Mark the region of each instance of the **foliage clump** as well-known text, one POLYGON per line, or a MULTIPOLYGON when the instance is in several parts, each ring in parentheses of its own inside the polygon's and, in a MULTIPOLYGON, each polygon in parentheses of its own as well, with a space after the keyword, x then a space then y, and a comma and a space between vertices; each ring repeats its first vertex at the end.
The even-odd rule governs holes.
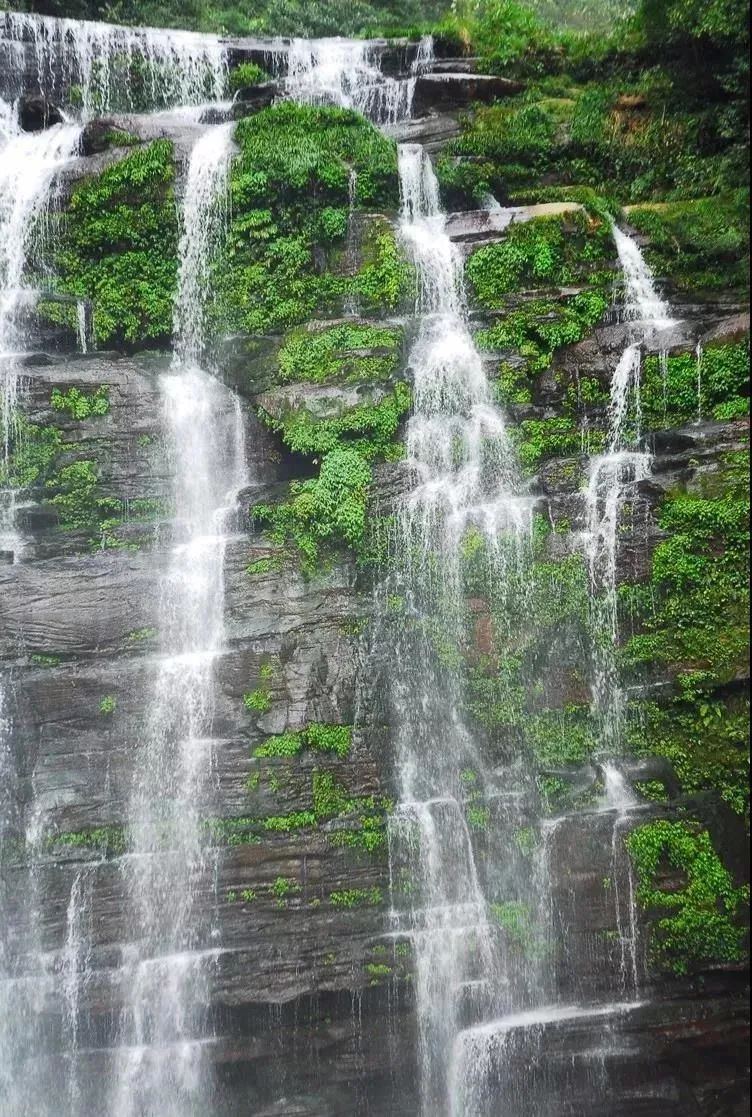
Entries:
POLYGON ((256 747, 253 754, 255 757, 288 756, 297 755, 305 748, 326 752, 335 752, 340 758, 348 755, 352 739, 352 727, 345 725, 332 725, 320 723, 312 723, 299 731, 289 731, 269 738, 261 745, 256 747))
POLYGON ((355 203, 358 208, 396 205, 396 145, 355 112, 340 109, 309 107, 284 102, 239 121, 234 137, 240 150, 231 171, 232 214, 225 247, 214 271, 216 325, 251 333, 289 327, 336 303, 347 293, 349 280, 332 269, 346 234, 350 176, 356 174, 355 203))
POLYGON ((160 140, 138 149, 74 189, 65 217, 60 251, 55 255, 61 291, 93 302, 93 333, 98 344, 156 342, 166 340, 171 335, 174 291, 177 273, 178 222, 173 190, 174 175, 173 146, 168 140, 160 140))
POLYGON ((639 827, 628 836, 626 844, 638 874, 637 898, 642 907, 671 913, 656 918, 651 929, 651 951, 654 962, 678 975, 686 974, 691 968, 710 963, 737 962, 743 959, 744 928, 736 921, 740 910, 749 900, 749 887, 734 887, 733 878, 721 861, 713 846, 709 833, 695 824, 658 820, 639 827), (656 879, 663 866, 684 876, 685 886, 679 890, 658 887, 656 879))

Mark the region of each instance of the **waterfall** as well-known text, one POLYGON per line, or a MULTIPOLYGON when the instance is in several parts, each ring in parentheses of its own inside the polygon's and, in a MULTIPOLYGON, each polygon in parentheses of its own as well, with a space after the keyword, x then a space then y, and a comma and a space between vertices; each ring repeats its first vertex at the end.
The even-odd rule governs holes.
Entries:
POLYGON ((651 456, 641 448, 640 413, 640 384, 642 348, 646 340, 673 324, 668 306, 657 294, 652 274, 636 243, 614 224, 612 230, 624 276, 624 290, 621 314, 628 327, 629 340, 612 376, 609 405, 606 452, 591 459, 586 499, 587 517, 587 555, 592 593, 593 628, 600 636, 594 641, 592 687, 594 712, 599 729, 599 750, 606 757, 619 756, 623 748, 624 696, 619 682, 616 655, 618 640, 617 564, 620 519, 626 500, 650 474, 651 456), (629 430, 630 406, 633 429, 629 430))
POLYGON ((160 586, 159 628, 161 645, 129 810, 130 853, 123 866, 130 898, 129 947, 123 959, 123 994, 117 1073, 111 1108, 114 1117, 134 1117, 146 1107, 167 1117, 206 1114, 209 1086, 203 1061, 210 962, 217 952, 209 923, 196 905, 210 868, 201 821, 211 786, 214 664, 224 645, 224 552, 236 511, 236 495, 245 480, 243 425, 238 399, 198 365, 203 356, 207 268, 221 231, 232 145, 230 128, 221 126, 205 133, 193 147, 186 178, 178 287, 175 303, 173 365, 161 382, 163 416, 174 480, 175 541, 160 586))
POLYGON ((612 232, 624 278, 624 295, 622 309, 622 316, 625 321, 634 321, 642 324, 643 329, 648 325, 660 328, 670 325, 672 321, 668 305, 656 292, 654 278, 636 242, 613 223, 612 232))
MULTIPOLYGON (((15 108, 1 101, 0 129, 0 359, 0 561, 6 553, 16 562, 24 547, 16 524, 17 482, 13 474, 11 450, 17 448, 21 431, 15 418, 22 373, 20 358, 28 342, 18 317, 25 299, 24 283, 37 246, 37 242, 57 173, 77 150, 80 128, 61 124, 39 134, 24 134, 17 127, 15 108)), ((36 1045, 38 1021, 36 1009, 42 990, 11 961, 13 932, 5 915, 6 901, 5 884, 0 884, 0 1094, 22 1114, 20 1067, 36 1045)), ((23 837, 23 823, 17 799, 19 778, 12 740, 13 690, 10 670, 0 672, 0 862, 23 837)), ((30 941, 26 946, 32 954, 34 944, 30 941)), ((24 898, 29 907, 34 897, 24 898)))
MULTIPOLYGON (((346 272, 350 276, 355 275, 358 267, 358 227, 356 211, 357 177, 357 172, 351 167, 348 178, 348 217, 344 259, 346 272)), ((344 307, 345 314, 349 317, 356 317, 359 312, 359 300, 356 292, 350 292, 346 297, 344 307)))
POLYGON ((118 108, 133 110, 142 102, 144 107, 190 105, 219 100, 224 94, 227 70, 225 50, 219 37, 178 30, 120 26, 108 23, 11 12, 0 14, 5 24, 5 39, 0 39, 0 60, 4 55, 10 70, 18 72, 28 54, 26 69, 35 76, 35 90, 54 98, 75 99, 80 105, 84 118, 118 108))
POLYGON ((606 452, 591 459, 586 497, 587 519, 586 548, 591 590, 591 624, 593 639, 591 684, 592 708, 598 734, 598 753, 606 761, 602 766, 606 808, 614 812, 611 852, 615 915, 619 940, 622 995, 635 997, 639 988, 638 937, 634 878, 631 862, 623 844, 623 833, 637 801, 619 769, 610 761, 624 754, 626 702, 617 661, 619 634, 618 601, 619 532, 625 505, 651 473, 651 455, 641 448, 640 413, 640 384, 642 345, 660 331, 672 325, 669 306, 657 295, 652 274, 636 243, 615 225, 611 226, 624 276, 622 318, 628 325, 629 340, 611 378, 606 452), (627 430, 631 407, 632 430, 627 430))
POLYGON ((396 581, 407 595, 408 617, 395 648, 391 700, 395 715, 399 801, 390 824, 390 861, 393 886, 392 930, 412 941, 419 1040, 421 1111, 425 1116, 450 1113, 453 1105, 450 1064, 456 1038, 470 1016, 500 1011, 505 988, 498 928, 491 923, 471 837, 471 801, 462 774, 478 780, 478 792, 493 795, 492 778, 462 717, 457 671, 442 671, 430 638, 431 610, 447 639, 460 641, 461 610, 460 545, 467 528, 481 532, 494 552, 501 550, 503 540, 518 557, 530 527, 530 503, 515 495, 517 477, 502 415, 492 403, 482 364, 468 329, 460 257, 445 230, 436 177, 422 147, 405 144, 398 149, 402 207, 400 233, 418 273, 418 333, 408 360, 414 383, 414 408, 406 435, 406 466, 415 481, 397 512, 396 581), (406 902, 400 894, 400 882, 406 875, 413 883, 406 902))
POLYGON ((289 47, 286 92, 291 99, 304 104, 332 105, 358 111, 385 127, 410 118, 416 78, 431 63, 433 56, 433 39, 428 36, 421 40, 411 67, 411 77, 401 80, 384 75, 380 69, 378 51, 368 41, 333 38, 316 40, 293 39, 289 47))
MULTIPOLYGON (((57 125, 39 133, 24 133, 17 128, 14 108, 3 103, 3 131, 0 135, 0 277, 0 359, 2 365, 0 425, 2 429, 4 452, 2 462, 7 467, 10 437, 16 400, 17 382, 16 365, 12 358, 23 348, 24 340, 16 320, 25 295, 24 280, 34 247, 33 241, 36 226, 44 215, 56 174, 74 154, 78 146, 80 128, 75 125, 57 125)), ((0 484, 6 483, 0 472, 0 484)))

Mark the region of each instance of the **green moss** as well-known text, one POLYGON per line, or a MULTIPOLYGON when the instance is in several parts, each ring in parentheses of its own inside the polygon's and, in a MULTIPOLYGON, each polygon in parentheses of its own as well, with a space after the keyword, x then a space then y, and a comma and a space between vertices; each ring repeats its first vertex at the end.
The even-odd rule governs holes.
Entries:
POLYGON ((410 406, 411 394, 406 384, 396 383, 389 394, 377 403, 364 403, 348 409, 336 418, 316 420, 304 409, 291 411, 278 421, 262 411, 261 418, 273 429, 279 430, 286 445, 292 450, 306 454, 325 454, 345 446, 356 450, 367 461, 379 455, 388 454, 402 416, 410 406))
POLYGON ((120 827, 109 826, 84 831, 59 833, 48 838, 47 842, 50 848, 57 850, 62 848, 85 849, 94 851, 105 857, 116 857, 125 853, 128 847, 128 837, 126 831, 120 827))
POLYGON ((261 67, 254 63, 244 61, 230 71, 228 80, 229 88, 231 92, 261 84, 270 80, 268 73, 261 67))
POLYGON ((293 897, 301 892, 301 888, 294 879, 278 876, 269 888, 270 893, 274 896, 278 907, 286 907, 289 900, 293 897))
POLYGON ((741 946, 745 929, 736 922, 741 908, 749 899, 749 887, 736 888, 732 878, 713 847, 709 834, 697 824, 659 820, 639 827, 628 836, 627 845, 638 875, 637 899, 643 908, 671 913, 654 918, 651 928, 651 956, 655 963, 678 974, 686 974, 691 967, 711 963, 738 962, 745 956, 741 946), (681 890, 659 888, 655 882, 663 865, 684 875, 685 883, 681 890))
POLYGON ((57 509, 60 525, 65 528, 91 530, 96 529, 102 521, 121 511, 121 502, 115 498, 103 497, 99 496, 98 479, 95 462, 88 460, 81 460, 61 467, 47 482, 46 486, 51 495, 49 503, 57 509))
MULTIPOLYGON (((330 844, 336 846, 360 849, 370 854, 380 853, 387 848, 386 821, 383 814, 360 815, 355 828, 338 829, 329 835, 330 844)), ((382 808, 386 809, 385 805, 382 801, 382 808)))
POLYGON ((343 908, 351 908, 363 906, 377 906, 383 903, 383 894, 380 888, 374 887, 366 889, 358 889, 338 890, 329 893, 329 901, 332 906, 343 908))
POLYGON ((642 702, 630 707, 629 741, 634 754, 644 757, 661 756, 669 761, 685 793, 713 790, 739 815, 748 813, 749 795, 749 755, 748 732, 749 706, 745 700, 715 697, 710 690, 694 700, 676 699, 667 703, 642 702))
POLYGON ((667 537, 654 549, 650 582, 646 585, 621 587, 625 619, 639 630, 627 642, 622 655, 625 667, 639 680, 657 664, 666 666, 677 682, 674 697, 668 701, 636 704, 630 720, 631 745, 639 755, 662 755, 671 761, 685 791, 715 789, 738 814, 747 810, 749 757, 746 727, 747 706, 744 699, 721 689, 748 672, 749 638, 748 528, 749 502, 729 494, 711 500, 695 495, 678 495, 664 501, 659 511, 659 523, 667 537))
POLYGON ((279 377, 282 382, 303 381, 318 383, 333 380, 346 382, 359 380, 375 382, 387 379, 396 370, 401 339, 401 331, 371 326, 343 324, 314 331, 298 330, 288 334, 279 355, 279 377), (362 350, 374 350, 374 354, 364 355, 362 350))
POLYGON ((112 128, 104 136, 104 143, 107 148, 137 146, 142 142, 139 136, 124 130, 112 128))
POLYGON ((98 707, 100 714, 109 715, 113 714, 117 706, 117 698, 111 695, 107 695, 100 700, 98 707))
POLYGON ((342 784, 338 783, 331 772, 321 771, 315 771, 312 778, 313 807, 316 817, 321 820, 329 819, 342 814, 347 814, 356 809, 357 803, 349 794, 342 784))
MULTIPOLYGON (((535 300, 510 311, 489 329, 480 332, 477 339, 480 347, 486 349, 516 349, 524 359, 529 373, 539 373, 549 367, 556 351, 566 345, 574 344, 586 337, 604 316, 608 307, 608 301, 604 293, 593 290, 556 300, 535 300)), ((528 402, 523 398, 514 399, 514 393, 523 386, 527 387, 525 374, 518 370, 505 374, 502 365, 501 398, 507 402, 528 402)))
POLYGON ((654 208, 636 208, 629 211, 629 223, 651 239, 645 251, 648 261, 657 274, 669 277, 682 290, 715 290, 722 288, 749 289, 749 203, 748 190, 733 193, 696 200, 675 202, 654 208))
POLYGON ((490 809, 486 807, 472 806, 468 806, 465 813, 469 827, 474 830, 483 831, 487 829, 490 819, 490 809))
POLYGON ((261 824, 264 831, 271 832, 288 832, 315 826, 318 821, 313 811, 297 811, 281 816, 271 816, 264 819, 261 824))
POLYGON ((35 654, 30 657, 30 661, 36 666, 51 667, 58 666, 61 662, 60 657, 40 654, 35 654))
POLYGON ((490 904, 490 909, 492 916, 499 926, 503 928, 510 943, 523 950, 527 949, 531 942, 533 931, 531 916, 528 906, 520 901, 507 901, 490 904))
POLYGON ((19 412, 12 414, 8 432, 0 418, 0 435, 8 440, 10 453, 6 459, 0 461, 0 486, 7 486, 14 489, 27 489, 44 482, 52 472, 52 468, 63 447, 62 433, 57 427, 32 424, 19 412))
POLYGON ((83 420, 93 416, 102 416, 108 413, 110 405, 109 398, 109 388, 103 385, 92 391, 86 391, 73 387, 63 393, 57 388, 53 388, 50 401, 53 410, 66 413, 71 417, 78 420, 83 420))
MULTIPOLYGON (((726 496, 719 499, 705 499, 691 494, 664 501, 658 519, 667 536, 654 550, 649 598, 638 590, 632 596, 638 605, 645 599, 643 631, 628 642, 624 656, 630 664, 659 662, 707 672, 706 683, 730 681, 747 663, 749 501, 726 496)), ((623 592, 628 601, 630 590, 623 592)))
POLYGON ((150 640, 157 636, 158 630, 152 627, 140 628, 142 629, 133 630, 127 634, 127 640, 132 643, 139 643, 150 640))
POLYGON ((383 963, 368 963, 365 968, 366 974, 370 977, 369 985, 374 986, 379 985, 382 981, 392 976, 393 972, 392 967, 383 963))
POLYGON ((256 506, 253 511, 255 518, 267 525, 273 540, 281 544, 292 543, 301 553, 304 571, 310 572, 315 568, 322 545, 357 545, 364 539, 367 497, 371 476, 370 466, 356 449, 336 449, 325 455, 318 478, 290 484, 290 501, 276 506, 256 506))
POLYGON ((555 216, 513 223, 500 242, 479 249, 468 258, 466 272, 480 305, 488 309, 497 309, 505 305, 505 296, 510 293, 536 287, 566 286, 588 278, 595 265, 609 263, 615 254, 607 222, 591 222, 583 212, 574 212, 563 217, 555 216))
POLYGON ((556 768, 571 764, 579 764, 587 760, 596 747, 597 739, 594 727, 591 722, 589 706, 568 706, 563 709, 549 710, 526 718, 524 724, 525 737, 538 766, 556 768))
POLYGON ((267 712, 271 707, 271 699, 267 690, 262 688, 257 688, 256 690, 243 694, 243 704, 247 710, 262 713, 267 712))
POLYGON ((245 569, 246 574, 252 577, 273 573, 278 573, 282 568, 282 562, 280 558, 276 557, 263 557, 248 564, 245 569))
POLYGON ((352 727, 348 726, 313 723, 302 730, 297 732, 288 731, 280 735, 268 738, 263 744, 255 748, 253 753, 254 757, 288 756, 297 755, 305 748, 334 753, 343 758, 349 754, 352 738, 352 727))
POLYGON ((696 352, 669 356, 663 362, 657 356, 649 356, 644 361, 640 399, 643 424, 651 430, 681 425, 696 419, 698 415, 720 419, 741 417, 749 412, 748 386, 749 380, 749 339, 743 342, 723 345, 711 345, 702 351, 699 361, 696 352))
POLYGON ((173 191, 174 169, 172 143, 162 139, 139 149, 74 189, 58 241, 60 248, 56 257, 60 291, 93 300, 93 328, 97 343, 159 341, 171 336, 173 301, 176 282, 178 225, 173 191))
POLYGON ((415 278, 413 269, 407 262, 401 252, 389 223, 385 220, 377 221, 372 219, 361 247, 363 265, 351 282, 352 293, 356 295, 363 309, 373 311, 387 311, 396 309, 414 293, 415 278))
POLYGON ((586 446, 583 433, 575 424, 574 419, 567 417, 536 420, 524 420, 510 432, 514 438, 520 460, 527 469, 532 469, 549 457, 562 457, 591 452, 597 452, 605 443, 605 434, 598 430, 588 430, 586 446))
POLYGON ((511 186, 538 177, 550 163, 554 147, 557 123, 550 110, 540 105, 524 103, 498 104, 481 108, 465 120, 463 134, 456 140, 450 142, 438 162, 437 171, 442 187, 452 195, 466 196, 478 201, 486 194, 499 194, 511 186), (472 157, 472 162, 456 162, 457 157, 472 157))
POLYGON ((664 783, 660 780, 650 780, 646 781, 636 781, 634 787, 642 798, 648 802, 664 802, 668 801, 668 795, 664 783))
POLYGON ((232 215, 225 249, 217 263, 214 279, 216 298, 213 311, 215 327, 253 333, 290 327, 336 305, 353 285, 349 279, 322 269, 317 257, 321 249, 334 263, 334 252, 342 245, 347 223, 335 211, 347 211, 350 170, 357 172, 355 205, 359 208, 396 204, 396 146, 358 114, 334 108, 315 108, 284 102, 239 121, 235 135, 240 151, 231 171, 232 215))

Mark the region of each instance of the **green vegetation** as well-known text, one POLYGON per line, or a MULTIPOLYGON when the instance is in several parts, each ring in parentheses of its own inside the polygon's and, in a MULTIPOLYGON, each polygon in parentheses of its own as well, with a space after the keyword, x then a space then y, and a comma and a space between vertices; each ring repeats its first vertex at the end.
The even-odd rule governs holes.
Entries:
POLYGON ((465 118, 463 134, 447 148, 439 165, 442 184, 454 195, 453 206, 460 209, 460 199, 494 193, 501 200, 562 200, 573 187, 624 202, 720 195, 747 185, 745 146, 747 55, 747 6, 728 0, 641 1, 631 19, 613 21, 604 35, 591 20, 592 34, 574 34, 539 6, 550 22, 537 18, 532 6, 509 0, 481 0, 477 3, 456 5, 443 30, 470 54, 480 54, 485 66, 508 77, 523 77, 527 88, 517 97, 479 110, 465 118), (546 185, 541 194, 540 179, 545 175, 546 185))
POLYGON ((270 892, 275 898, 278 907, 286 907, 290 899, 301 892, 301 888, 294 879, 278 876, 270 887, 270 892))
POLYGON ((488 309, 505 307, 505 295, 532 287, 568 286, 590 277, 596 266, 603 267, 614 259, 614 246, 607 221, 592 221, 581 211, 563 216, 543 217, 528 221, 513 223, 501 241, 478 250, 469 257, 466 270, 480 305, 488 309))
POLYGON ((397 330, 357 324, 341 324, 312 331, 308 329, 297 330, 288 334, 279 355, 279 377, 282 382, 303 381, 318 383, 333 380, 345 382, 358 381, 376 382, 387 379, 397 369, 401 332, 397 330))
POLYGON ((165 341, 171 335, 173 299, 176 280, 178 225, 173 191, 174 169, 172 144, 164 139, 138 149, 79 186, 72 193, 59 240, 61 247, 56 256, 59 289, 69 294, 93 300, 93 330, 98 345, 165 341))
POLYGON ((255 748, 253 753, 255 757, 285 756, 297 755, 305 748, 327 752, 333 752, 342 757, 348 756, 352 738, 352 726, 347 726, 312 723, 298 732, 288 731, 283 734, 268 738, 263 744, 255 748))
POLYGON ((697 824, 659 820, 639 827, 628 836, 627 846, 638 874, 637 900, 645 909, 672 914, 657 915, 651 927, 651 955, 655 964, 681 975, 703 964, 741 961, 744 956, 742 948, 744 928, 737 923, 738 910, 749 901, 749 887, 735 887, 732 876, 723 865, 711 842, 710 835, 697 824), (681 874, 685 881, 683 888, 657 886, 657 878, 662 870, 681 874))
POLYGON ((307 107, 284 102, 239 121, 234 135, 240 150, 231 172, 232 215, 225 248, 218 259, 214 280, 216 302, 213 311, 216 327, 253 333, 295 325, 332 306, 346 294, 350 281, 330 270, 340 252, 347 227, 348 185, 351 171, 357 172, 356 203, 358 207, 394 206, 396 202, 396 146, 359 115, 345 110, 307 107), (330 269, 322 271, 315 258, 320 251, 327 259, 330 269))
POLYGON ((744 342, 710 346, 702 351, 699 360, 695 353, 668 356, 664 363, 656 356, 648 356, 644 362, 640 400, 642 421, 650 430, 682 425, 701 415, 706 418, 727 419, 742 417, 749 413, 749 339, 744 342))
POLYGON ((117 706, 117 698, 111 695, 105 695, 100 701, 98 707, 100 714, 109 715, 113 714, 117 706))
POLYGON ((541 949, 542 944, 538 942, 534 925, 528 905, 520 901, 504 901, 490 904, 491 914, 498 925, 504 930, 508 943, 528 956, 534 956, 537 951, 541 949))
POLYGON ((57 388, 52 389, 50 402, 53 410, 66 413, 71 417, 78 420, 84 420, 93 416, 104 416, 109 410, 109 389, 103 385, 90 392, 73 387, 64 392, 57 388))
POLYGON ((50 836, 47 840, 48 845, 54 852, 65 848, 76 849, 84 849, 93 851, 104 857, 117 857, 126 852, 128 847, 128 834, 123 828, 109 826, 75 832, 63 832, 50 836))
POLYGON ((556 417, 550 419, 524 420, 511 432, 517 447, 517 451, 522 464, 529 469, 533 469, 547 458, 599 452, 605 444, 605 435, 602 430, 588 430, 587 439, 571 417, 556 417))
POLYGON ((383 901, 383 894, 380 888, 374 887, 366 889, 354 889, 334 891, 329 894, 329 901, 334 907, 349 908, 364 906, 379 906, 383 901))
POLYGON ((248 575, 252 577, 258 576, 270 573, 276 573, 280 571, 282 567, 281 559, 276 557, 264 557, 253 561, 246 566, 245 570, 248 575))
POLYGON ((630 732, 633 748, 640 754, 664 755, 673 765, 685 791, 715 788, 738 814, 747 811, 749 758, 745 724, 748 707, 743 697, 725 693, 722 688, 748 671, 748 620, 749 612, 748 545, 749 503, 728 493, 713 500, 694 495, 679 495, 661 505, 659 523, 668 535, 654 550, 651 581, 645 586, 624 586, 622 592, 624 607, 640 627, 623 649, 627 667, 653 670, 655 664, 664 665, 676 676, 678 693, 669 705, 643 702, 634 707, 630 732))
POLYGON ((371 479, 371 466, 357 449, 333 449, 324 457, 318 478, 293 482, 290 486, 290 501, 275 506, 259 505, 253 509, 254 517, 267 526, 273 541, 280 544, 292 543, 302 555, 303 570, 309 573, 315 569, 321 546, 343 544, 356 547, 364 540, 368 489, 371 479))
POLYGON ((271 698, 268 692, 265 688, 257 688, 256 690, 243 694, 243 704, 247 710, 260 713, 266 713, 271 707, 271 698))
MULTIPOLYGON (((186 3, 169 0, 164 4, 153 0, 85 0, 44 0, 31 6, 36 10, 66 17, 107 20, 128 24, 171 27, 236 35, 325 36, 371 34, 403 34, 420 27, 431 27, 445 10, 444 0, 311 0, 245 0, 233 5, 208 3, 204 0, 190 0, 186 3)), ((29 0, 11 0, 10 9, 26 10, 29 0)))
POLYGON ((239 65, 230 71, 228 82, 230 91, 233 93, 241 89, 254 86, 269 81, 270 77, 268 73, 255 63, 244 62, 239 65))
POLYGON ((410 406, 411 396, 408 386, 399 382, 377 403, 363 403, 347 409, 335 418, 316 419, 304 408, 289 412, 281 419, 275 419, 262 410, 261 417, 268 426, 279 431, 285 444, 292 450, 304 454, 350 453, 355 451, 365 464, 378 456, 388 456, 393 448, 393 439, 402 417, 410 406))
POLYGON ((743 189, 726 194, 702 199, 629 209, 628 223, 650 238, 646 251, 647 258, 656 275, 671 276, 671 281, 684 290, 716 290, 720 288, 736 288, 743 292, 749 287, 749 195, 743 189))

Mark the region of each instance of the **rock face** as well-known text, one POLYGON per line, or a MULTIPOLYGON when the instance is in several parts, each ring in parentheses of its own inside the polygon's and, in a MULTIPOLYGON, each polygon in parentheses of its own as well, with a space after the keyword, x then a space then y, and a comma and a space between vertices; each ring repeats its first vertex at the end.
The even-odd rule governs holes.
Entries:
MULTIPOLYGON (((390 624, 408 625, 409 586, 374 595, 389 557, 391 512, 415 480, 394 449, 404 430, 383 408, 413 375, 400 330, 412 336, 395 295, 388 312, 370 309, 364 283, 362 313, 320 321, 304 337, 282 327, 223 336, 214 348, 218 374, 238 394, 249 469, 224 558, 225 644, 213 660, 214 713, 206 748, 211 775, 199 805, 211 869, 197 888, 199 916, 213 928, 203 1033, 215 1086, 213 1117, 414 1117, 420 1111, 415 966, 409 942, 393 932, 392 897, 411 885, 390 873, 387 830, 396 795, 394 751, 399 717, 385 699, 390 624), (348 548, 340 540, 306 564, 303 528, 324 455, 350 452, 370 437, 368 524, 383 524, 388 543, 348 548), (286 533, 261 510, 301 499, 286 533), (294 442, 292 423, 325 430, 334 442, 294 442), (338 332, 327 354, 329 374, 318 378, 322 325, 338 332), (387 327, 400 335, 391 345, 369 333, 387 327)), ((631 329, 607 311, 575 342, 568 333, 520 392, 517 380, 559 309, 590 290, 579 272, 569 285, 521 281, 500 308, 472 302, 472 330, 483 345, 483 366, 502 392, 527 473, 522 494, 535 503, 537 583, 511 644, 488 591, 466 578, 467 628, 457 649, 432 632, 436 652, 460 664, 465 715, 492 768, 522 754, 553 711, 555 747, 534 752, 532 777, 512 809, 502 793, 483 807, 474 840, 479 877, 488 890, 506 866, 528 877, 545 870, 550 887, 545 942, 519 923, 502 923, 511 971, 546 958, 554 1008, 502 1019, 496 1045, 483 1048, 489 1092, 467 1101, 464 1117, 493 1117, 499 1083, 516 1083, 514 1117, 741 1117, 748 1105, 746 971, 741 959, 661 967, 653 949, 660 910, 639 904, 625 837, 645 824, 690 822, 707 831, 735 888, 748 878, 743 820, 724 797, 687 771, 686 749, 656 749, 679 723, 682 743, 709 728, 686 721, 681 678, 696 667, 682 647, 640 671, 626 662, 625 702, 642 704, 622 772, 635 802, 633 814, 602 808, 603 760, 566 719, 587 716, 591 646, 583 544, 592 449, 607 423, 610 381, 631 329), (528 652, 536 670, 525 716, 515 714, 518 691, 492 689, 528 652), (506 318, 535 317, 529 338, 488 336, 506 318), (500 850, 486 830, 516 810, 515 838, 500 850)), ((19 405, 30 455, 13 463, 30 471, 15 517, 22 544, 0 563, 0 659, 12 736, 3 811, 2 913, 13 975, 40 975, 48 1059, 38 1076, 44 1117, 104 1114, 126 972, 129 802, 160 654, 158 589, 177 536, 159 382, 171 359, 140 336, 108 352, 73 353, 69 317, 40 331, 23 364, 19 405), (75 1015, 79 1101, 56 1096, 72 1052, 63 1039, 75 1015), (78 465, 75 487, 63 470, 78 465)), ((683 533, 662 516, 677 495, 730 501, 749 432, 736 413, 665 399, 667 421, 656 420, 660 361, 686 362, 694 391, 697 352, 740 342, 750 329, 747 308, 735 300, 682 297, 666 279, 677 320, 659 341, 643 344, 650 474, 636 486, 620 524, 615 580, 660 595, 653 568, 662 543, 683 533)), ((400 134, 439 149, 456 130, 459 109, 516 93, 518 84, 447 61, 415 82, 415 121, 400 125, 400 134)), ((83 131, 82 158, 66 172, 60 207, 73 185, 121 159, 111 135, 173 140, 181 164, 199 125, 131 115, 92 121, 83 131)), ((578 236, 582 204, 561 202, 448 214, 445 229, 465 257, 502 243, 514 227, 562 217, 562 238, 578 236)), ((233 39, 229 59, 284 74, 286 44, 233 39)), ((749 672, 735 660, 702 717, 721 721, 742 699, 749 672)), ((319 245, 326 281, 377 267, 366 237, 347 268, 319 245)), ((414 43, 375 44, 384 73, 404 74, 416 55, 414 43)), ((669 900, 687 890, 686 868, 661 858, 653 885, 669 900)), ((268 83, 240 92, 238 114, 266 107, 277 87, 268 83)), ((462 1007, 467 1058, 472 1058, 479 1007, 470 994, 462 1007)), ((736 745, 711 736, 709 769, 721 768, 736 745)), ((247 228, 272 238, 270 216, 254 201, 247 228)), ((344 483, 325 497, 337 513, 351 496, 344 483)), ((49 297, 63 317, 78 304, 65 294, 49 297)), ((385 218, 370 216, 382 239, 385 218)))
MULTIPOLYGON (((224 1101, 217 1113, 403 1115, 416 1113, 409 959, 395 956, 388 937, 386 852, 336 845, 336 834, 349 820, 339 818, 305 831, 247 835, 218 849, 217 876, 205 903, 217 905, 222 948, 212 975, 213 1058, 224 1101), (274 895, 279 879, 295 882, 291 896, 274 895), (332 901, 336 894, 356 896, 351 908, 332 901), (390 971, 385 978, 369 976, 382 965, 390 971)), ((75 878, 89 865, 96 934, 84 1006, 88 1030, 97 1035, 112 1010, 111 966, 121 940, 123 886, 115 858, 66 842, 65 836, 121 828, 141 721, 149 691, 157 574, 166 559, 161 526, 129 522, 138 549, 69 553, 74 541, 42 518, 27 516, 28 542, 22 563, 0 568, 0 626, 3 660, 12 671, 18 824, 33 803, 38 826, 63 838, 35 861, 35 880, 46 896, 43 939, 47 952, 64 951, 69 899, 75 878), (112 714, 100 709, 106 695, 117 699, 112 714)), ((388 740, 367 714, 370 666, 356 630, 372 609, 351 564, 339 561, 327 574, 305 580, 280 548, 244 526, 226 555, 227 648, 216 664, 215 777, 207 818, 278 817, 311 808, 311 774, 326 770, 353 798, 390 793, 388 740), (317 723, 352 725, 361 706, 350 754, 344 762, 304 751, 297 757, 252 758, 253 750, 273 734, 317 723), (267 710, 253 713, 243 706, 243 693, 254 685, 263 662, 275 663, 267 710)), ((701 994, 695 981, 654 982, 643 1006, 608 1020, 619 1042, 603 1054, 611 1085, 607 1102, 595 1087, 587 1059, 578 1063, 574 1085, 565 1071, 571 1052, 584 1049, 602 1035, 603 1020, 549 1024, 529 1042, 546 1045, 546 1091, 561 1077, 562 1115, 574 1095, 580 1114, 623 1113, 742 1113, 746 1089, 733 1070, 745 1038, 741 974, 709 974, 701 994)), ((169 490, 154 421, 160 360, 95 356, 29 366, 28 414, 48 423, 50 390, 107 386, 111 410, 101 418, 63 423, 67 437, 94 446, 107 466, 103 488, 124 498, 157 500, 169 490)), ((559 986, 566 1000, 590 1002, 610 992, 619 966, 613 898, 601 883, 611 872, 613 818, 595 814, 584 833, 580 815, 558 830, 550 856, 557 869, 552 900, 567 948, 560 958, 559 986)), ((711 424, 656 438, 654 466, 643 529, 621 554, 644 565, 656 533, 649 520, 659 495, 689 470, 711 471, 719 457, 742 444, 740 427, 711 424)), ((246 416, 254 479, 245 501, 285 476, 271 437, 248 410, 246 416)), ((30 870, 12 863, 11 910, 20 945, 33 939, 23 917, 30 870)), ((553 482, 546 489, 556 515, 582 516, 581 498, 553 482)), ((582 369, 589 346, 608 353, 608 327, 564 356, 582 369)), ((387 496, 394 468, 388 468, 380 490, 387 496)), ((530 1055, 523 1045, 519 1073, 530 1055)))

